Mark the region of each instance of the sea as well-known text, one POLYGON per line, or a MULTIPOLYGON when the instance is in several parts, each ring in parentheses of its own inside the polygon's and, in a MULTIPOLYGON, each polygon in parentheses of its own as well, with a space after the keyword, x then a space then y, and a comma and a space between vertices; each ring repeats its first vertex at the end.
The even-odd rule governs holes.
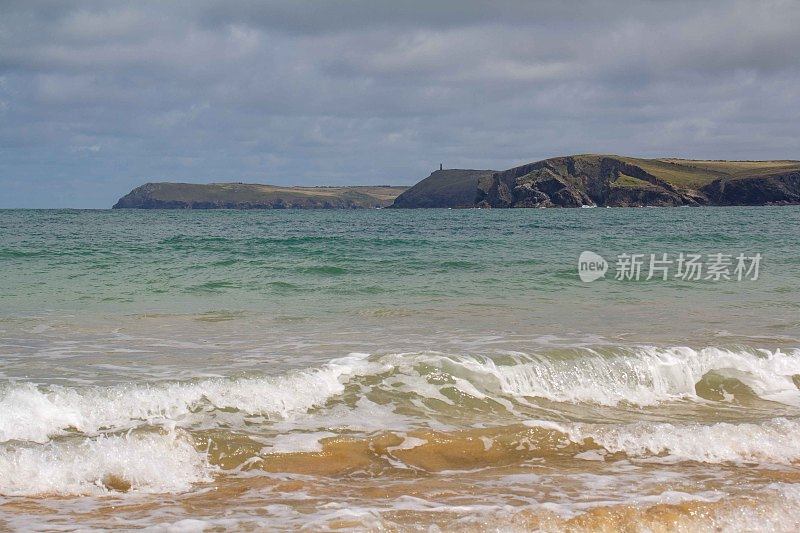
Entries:
POLYGON ((0 210, 0 529, 63 531, 119 528, 158 531, 370 530, 374 531, 797 531, 800 517, 800 206, 779 207, 406 210, 0 210))

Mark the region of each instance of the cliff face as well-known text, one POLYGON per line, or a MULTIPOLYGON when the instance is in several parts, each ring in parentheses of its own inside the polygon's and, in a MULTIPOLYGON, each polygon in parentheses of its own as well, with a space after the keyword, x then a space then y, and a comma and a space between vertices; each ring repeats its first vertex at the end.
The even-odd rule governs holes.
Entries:
POLYGON ((148 183, 133 190, 118 201, 112 208, 169 209, 284 209, 288 208, 309 209, 347 209, 388 207, 400 193, 404 191, 405 187, 374 186, 352 187, 279 187, 267 185, 230 183, 208 184, 164 183, 148 183))
POLYGON ((489 170, 472 170, 450 169, 435 171, 429 176, 399 195, 392 206, 396 208, 443 208, 474 207, 476 191, 487 189, 491 184, 491 178, 495 171, 489 170))
POLYGON ((475 207, 537 207, 630 206, 758 205, 800 203, 800 161, 741 162, 676 160, 670 159, 648 160, 614 156, 582 155, 553 158, 524 165, 493 174, 490 185, 484 189, 476 189, 475 207))
POLYGON ((727 179, 718 179, 703 188, 703 192, 711 203, 718 205, 733 205, 800 204, 800 171, 791 171, 760 177, 750 177, 727 179))
POLYGON ((609 155, 577 155, 547 159, 498 172, 490 170, 439 170, 410 188, 382 186, 338 187, 281 187, 266 185, 231 183, 205 184, 170 183, 148 183, 133 190, 118 201, 113 208, 176 209, 254 209, 317 208, 340 209, 393 207, 397 208, 520 207, 748 205, 800 204, 800 161, 712 161, 669 159, 641 159, 609 155))
POLYGON ((655 205, 662 206, 695 205, 699 204, 697 195, 684 193, 665 180, 651 174, 639 167, 622 160, 604 156, 569 156, 550 159, 514 168, 494 175, 492 184, 486 194, 476 191, 476 205, 486 207, 579 207, 583 205, 620 206, 655 205))

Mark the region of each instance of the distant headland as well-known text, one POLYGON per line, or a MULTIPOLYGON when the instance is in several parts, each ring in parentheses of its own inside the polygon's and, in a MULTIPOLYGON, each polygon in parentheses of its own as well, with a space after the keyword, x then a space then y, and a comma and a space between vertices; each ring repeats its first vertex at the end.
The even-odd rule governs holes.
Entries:
POLYGON ((589 154, 550 158, 503 171, 450 169, 440 169, 410 188, 389 186, 317 187, 282 187, 267 185, 231 183, 203 184, 171 183, 148 183, 135 189, 120 199, 113 208, 233 209, 396 208, 417 208, 604 207, 735 205, 777 205, 800 204, 800 161, 789 160, 759 161, 688 160, 675 158, 647 159, 610 155, 589 154))
POLYGON ((147 183, 134 189, 118 201, 112 208, 169 209, 342 209, 381 208, 390 206, 398 195, 408 187, 385 186, 311 187, 287 187, 257 184, 225 183, 199 184, 161 182, 159 183, 147 183))

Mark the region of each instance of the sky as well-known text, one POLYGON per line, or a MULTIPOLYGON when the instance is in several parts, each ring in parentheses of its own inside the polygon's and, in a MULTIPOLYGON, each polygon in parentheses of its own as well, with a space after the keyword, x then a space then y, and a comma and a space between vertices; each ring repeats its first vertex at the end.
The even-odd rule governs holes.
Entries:
POLYGON ((800 159, 800 0, 640 1, 422 0, 152 1, 75 1, 0 0, 0 207, 108 208, 130 189, 148 181, 220 182, 237 181, 288 185, 413 184, 438 167, 503 169, 548 157, 580 153, 610 153, 648 157, 666 156, 719 159, 800 159))

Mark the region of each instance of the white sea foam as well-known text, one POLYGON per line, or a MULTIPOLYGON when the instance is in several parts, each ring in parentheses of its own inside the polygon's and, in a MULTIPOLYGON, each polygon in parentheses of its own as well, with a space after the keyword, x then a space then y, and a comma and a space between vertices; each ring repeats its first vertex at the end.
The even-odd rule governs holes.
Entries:
POLYGON ((672 529, 684 531, 710 532, 754 532, 759 531, 794 532, 800 530, 800 485, 786 483, 774 483, 769 485, 757 496, 728 503, 724 502, 710 507, 708 511, 699 513, 682 521, 679 528, 674 524, 668 524, 672 529))
POLYGON ((85 494, 101 494, 112 490, 124 488, 132 491, 151 493, 187 491, 193 483, 211 480, 212 469, 208 464, 204 455, 196 450, 186 435, 178 431, 164 434, 156 433, 87 438, 78 442, 62 441, 43 444, 3 445, 0 449, 0 495, 29 495, 52 494, 72 495, 85 494))
POLYGON ((41 388, 29 383, 10 385, 0 393, 0 441, 23 440, 42 442, 70 427, 90 435, 104 428, 126 428, 135 426, 142 421, 150 422, 177 421, 197 411, 217 409, 234 409, 250 414, 258 414, 273 418, 284 418, 323 404, 332 397, 342 393, 349 378, 382 370, 383 366, 367 361, 366 354, 352 354, 316 368, 291 373, 278 377, 235 379, 208 379, 200 381, 159 385, 137 385, 79 389, 55 386, 41 388))
MULTIPOLYGON (((340 403, 322 411, 318 411, 296 415, 289 419, 279 421, 272 425, 272 429, 282 432, 300 431, 313 431, 322 428, 327 428, 342 431, 375 432, 389 429, 402 431, 410 428, 413 424, 412 418, 396 413, 393 404, 382 405, 371 401, 363 395, 352 405, 340 403)), ((430 422, 431 425, 436 426, 435 422, 430 422)))
POLYGON ((285 453, 308 452, 323 452, 322 439, 336 436, 336 433, 321 431, 323 432, 295 433, 287 433, 278 435, 270 440, 270 445, 262 450, 262 453, 285 453))
POLYGON ((565 434, 570 441, 580 444, 591 442, 611 453, 622 452, 631 457, 654 458, 667 462, 684 461, 695 461, 709 463, 759 463, 790 464, 800 461, 800 439, 796 438, 800 431, 800 422, 783 418, 777 418, 758 423, 716 423, 712 424, 686 423, 682 424, 641 422, 629 424, 556 423, 546 421, 527 421, 526 425, 558 431, 565 434))
MULTIPOLYGON (((438 402, 455 405, 455 397, 444 389, 455 389, 459 395, 502 403, 511 414, 516 413, 512 400, 536 397, 560 402, 587 403, 614 406, 624 403, 645 406, 679 399, 697 399, 696 385, 709 373, 739 380, 763 399, 800 407, 800 391, 792 378, 800 373, 800 352, 762 351, 645 347, 606 354, 584 349, 570 357, 512 354, 499 358, 448 355, 437 353, 396 354, 374 357, 356 353, 321 366, 274 377, 235 379, 218 378, 168 384, 75 388, 17 383, 0 390, 0 442, 19 440, 42 442, 71 428, 92 436, 105 429, 119 429, 166 422, 186 427, 197 420, 204 426, 207 411, 232 410, 251 415, 260 415, 275 421, 302 418, 306 423, 299 427, 314 430, 335 413, 336 420, 324 425, 341 427, 344 419, 354 427, 369 426, 376 431, 391 420, 393 430, 410 426, 406 417, 400 420, 393 402, 379 406, 384 413, 379 417, 359 412, 378 408, 364 397, 374 387, 391 394, 410 393, 404 400, 421 409, 435 409, 438 402), (389 375, 378 383, 359 380, 362 401, 355 404, 337 402, 325 410, 308 413, 311 408, 322 406, 345 391, 345 385, 356 379, 385 372, 389 375), (436 403, 420 402, 419 397, 433 399, 436 403)), ((435 416, 425 422, 435 424, 435 416)), ((296 428, 290 424, 284 430, 296 428)))
POLYGON ((489 359, 450 359, 451 364, 458 365, 484 377, 484 381, 494 381, 502 393, 512 396, 538 397, 560 402, 591 403, 613 406, 623 402, 639 405, 652 405, 665 401, 697 397, 695 386, 707 374, 713 372, 723 377, 735 378, 745 384, 762 399, 800 406, 800 392, 791 377, 800 374, 800 350, 790 353, 762 351, 754 352, 725 350, 713 347, 697 350, 686 347, 663 348, 643 347, 630 352, 608 356, 589 350, 579 357, 556 359, 516 354, 516 365, 500 365, 489 359))
POLYGON ((652 530, 706 532, 797 531, 800 526, 798 485, 777 483, 766 486, 763 493, 744 499, 722 493, 686 493, 670 491, 643 497, 635 496, 618 501, 608 501, 580 504, 531 501, 529 505, 522 506, 493 501, 468 504, 446 503, 413 496, 402 496, 382 505, 347 505, 334 502, 319 506, 310 514, 302 514, 287 506, 271 505, 264 508, 272 520, 287 529, 291 527, 318 530, 329 530, 333 524, 343 519, 358 525, 354 529, 376 530, 409 528, 407 522, 393 522, 391 514, 402 510, 425 525, 438 519, 440 514, 452 516, 448 529, 464 530, 485 529, 487 522, 499 531, 526 531, 532 529, 544 531, 585 530, 587 525, 571 524, 566 521, 597 507, 614 509, 616 505, 625 505, 625 512, 598 515, 598 520, 590 522, 594 529, 644 531, 652 530), (647 509, 657 505, 680 505, 689 502, 707 505, 699 511, 683 514, 657 513, 643 517, 630 513, 631 508, 647 509), (543 520, 531 522, 530 517, 538 515, 543 520))

